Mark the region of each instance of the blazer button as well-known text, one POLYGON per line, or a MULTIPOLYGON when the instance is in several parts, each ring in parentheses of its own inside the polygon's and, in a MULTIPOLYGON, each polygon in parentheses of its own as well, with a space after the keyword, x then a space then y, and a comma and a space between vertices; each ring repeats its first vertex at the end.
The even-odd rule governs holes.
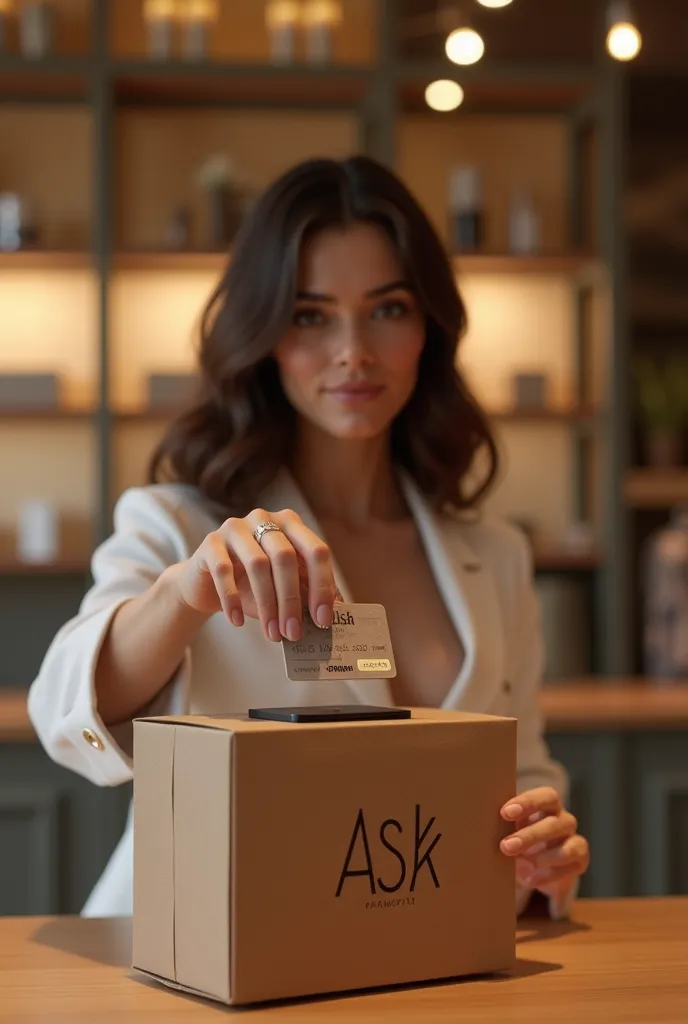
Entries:
POLYGON ((104 749, 104 744, 98 735, 90 729, 86 728, 82 730, 82 735, 85 741, 95 749, 101 751, 104 749))
POLYGON ((512 685, 509 680, 505 680, 502 685, 503 691, 507 695, 511 694, 512 690, 512 685))

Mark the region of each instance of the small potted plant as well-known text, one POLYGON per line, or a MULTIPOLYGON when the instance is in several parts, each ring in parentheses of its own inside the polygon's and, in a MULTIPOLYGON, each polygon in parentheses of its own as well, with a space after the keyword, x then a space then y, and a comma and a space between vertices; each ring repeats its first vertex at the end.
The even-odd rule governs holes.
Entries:
POLYGON ((688 425, 688 359, 677 357, 667 359, 662 366, 649 357, 640 357, 635 362, 635 376, 639 409, 642 427, 645 459, 650 466, 657 468, 670 468, 683 464, 686 429, 688 425))

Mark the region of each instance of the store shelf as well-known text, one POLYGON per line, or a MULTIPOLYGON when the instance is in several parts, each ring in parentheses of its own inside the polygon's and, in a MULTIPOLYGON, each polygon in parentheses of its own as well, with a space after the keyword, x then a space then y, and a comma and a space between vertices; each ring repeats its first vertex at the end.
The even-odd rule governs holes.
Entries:
POLYGON ((351 66, 334 66, 315 68, 297 64, 289 67, 264 63, 247 64, 217 61, 191 62, 179 61, 159 62, 119 59, 111 63, 118 101, 123 103, 154 104, 210 105, 230 102, 240 106, 296 107, 314 109, 355 108, 364 97, 373 73, 371 68, 351 66))
POLYGON ((22 689, 0 689, 0 743, 36 741, 36 735, 29 718, 27 706, 28 688, 22 689))
POLYGON ((592 423, 598 418, 599 412, 593 406, 565 407, 524 408, 514 407, 488 410, 492 419, 500 422, 529 424, 533 423, 562 424, 569 424, 592 423))
POLYGON ((21 100, 53 102, 56 100, 86 102, 89 97, 89 78, 92 66, 88 58, 73 56, 66 57, 52 56, 40 60, 28 59, 16 54, 0 54, 0 94, 5 101, 21 100))
POLYGON ((12 252, 0 251, 0 270, 7 269, 54 270, 88 269, 93 265, 93 259, 90 253, 82 251, 70 251, 48 250, 28 248, 12 252))
POLYGON ((627 504, 633 508, 666 509, 676 504, 688 501, 688 468, 682 468, 662 470, 648 469, 633 469, 627 476, 624 487, 624 493, 627 504))
POLYGON ((5 407, 0 407, 0 421, 48 421, 52 422, 61 421, 74 422, 91 420, 95 414, 95 410, 90 408, 51 407, 19 407, 15 408, 5 407))
POLYGON ((2 558, 0 562, 0 576, 12 576, 16 577, 33 576, 85 575, 90 571, 90 563, 88 559, 68 559, 39 564, 27 563, 12 559, 2 558))
MULTIPOLYGON (((573 276, 597 265, 593 253, 566 253, 525 256, 502 254, 465 253, 453 256, 453 263, 457 274, 553 276, 573 276)), ((114 264, 116 269, 165 270, 205 270, 220 271, 226 263, 228 256, 227 252, 195 251, 134 250, 120 252, 115 255, 114 264)))
POLYGON ((224 252, 200 251, 180 251, 134 250, 132 251, 121 251, 116 254, 113 263, 114 269, 119 270, 171 271, 210 271, 218 273, 223 269, 229 258, 228 253, 224 252))
POLYGON ((577 554, 566 551, 549 550, 535 551, 534 560, 535 571, 540 573, 589 572, 595 571, 603 566, 603 556, 598 552, 583 554, 577 554))
POLYGON ((597 268, 597 260, 592 252, 564 252, 527 255, 479 253, 456 254, 453 259, 455 269, 458 275, 470 274, 497 275, 505 274, 539 276, 574 276, 589 269, 597 268))

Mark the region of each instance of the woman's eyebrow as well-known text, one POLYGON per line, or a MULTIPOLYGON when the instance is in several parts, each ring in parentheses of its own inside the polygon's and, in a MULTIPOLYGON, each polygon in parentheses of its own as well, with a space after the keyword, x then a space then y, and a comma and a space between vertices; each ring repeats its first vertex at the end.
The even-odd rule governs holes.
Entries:
MULTIPOLYGON (((366 297, 371 298, 380 296, 396 290, 402 290, 411 291, 411 287, 407 281, 401 279, 378 286, 366 293, 366 297)), ((332 303, 337 301, 335 297, 327 294, 307 291, 299 291, 296 296, 297 300, 315 301, 332 303)))

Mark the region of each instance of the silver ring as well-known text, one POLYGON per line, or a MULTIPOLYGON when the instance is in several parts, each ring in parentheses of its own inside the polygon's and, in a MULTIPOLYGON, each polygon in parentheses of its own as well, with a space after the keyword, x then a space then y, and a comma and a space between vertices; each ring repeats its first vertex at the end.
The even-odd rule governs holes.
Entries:
POLYGON ((264 521, 257 526, 253 533, 253 536, 257 543, 262 547, 262 539, 265 533, 273 531, 282 532, 282 531, 278 524, 272 521, 264 521))

